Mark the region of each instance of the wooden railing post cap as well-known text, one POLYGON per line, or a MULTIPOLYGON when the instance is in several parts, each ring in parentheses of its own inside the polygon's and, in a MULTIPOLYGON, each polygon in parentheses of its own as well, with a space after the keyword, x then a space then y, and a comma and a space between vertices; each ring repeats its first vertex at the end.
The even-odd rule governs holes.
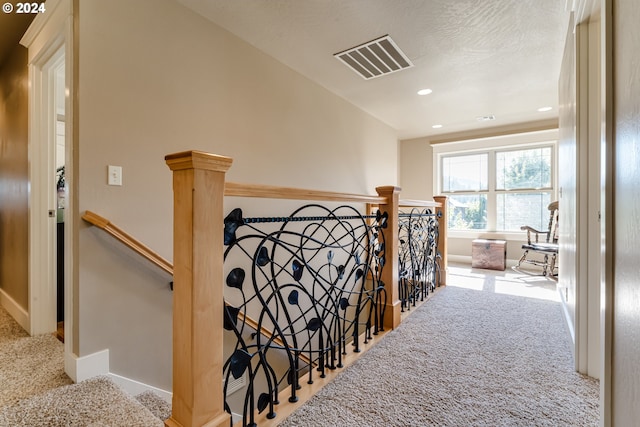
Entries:
POLYGON ((400 193, 401 191, 401 187, 393 186, 379 186, 381 187, 376 187, 376 190, 379 195, 383 194, 394 193, 400 193))
POLYGON ((194 150, 165 155, 165 160, 167 164, 172 171, 188 169, 202 169, 220 172, 226 172, 230 167, 234 159, 228 157, 195 150, 194 150))

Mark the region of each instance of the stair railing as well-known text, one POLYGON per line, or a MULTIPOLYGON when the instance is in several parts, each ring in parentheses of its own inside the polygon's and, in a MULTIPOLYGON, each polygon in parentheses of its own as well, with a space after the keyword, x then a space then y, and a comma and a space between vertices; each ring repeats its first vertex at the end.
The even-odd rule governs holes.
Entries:
MULTIPOLYGON (((174 203, 174 316, 173 373, 174 379, 172 416, 165 422, 167 426, 228 426, 230 421, 223 394, 223 369, 235 368, 242 373, 247 369, 246 354, 225 360, 222 345, 211 345, 223 342, 223 330, 239 320, 229 315, 230 311, 222 302, 224 297, 223 283, 237 285, 241 279, 225 272, 223 261, 225 254, 225 234, 223 211, 223 196, 252 197, 357 203, 365 203, 378 208, 380 217, 384 216, 385 227, 374 226, 373 230, 380 233, 372 247, 377 257, 384 251, 384 268, 378 268, 374 283, 385 283, 384 292, 374 291, 368 295, 378 304, 372 317, 379 316, 382 329, 390 330, 398 326, 401 320, 401 304, 398 285, 399 187, 379 187, 377 196, 347 194, 258 185, 249 185, 225 182, 225 174, 232 162, 231 158, 195 151, 166 155, 166 161, 173 173, 174 203), (379 242, 386 242, 383 249, 379 242)), ((362 283, 371 278, 375 267, 375 256, 353 270, 362 283)), ((272 316, 271 322, 264 322, 264 316, 257 320, 259 324, 270 323, 279 336, 294 339, 280 329, 272 314, 266 313, 267 317, 272 316)), ((314 332, 321 330, 321 324, 313 318, 306 318, 306 330, 314 332)), ((446 253, 439 245, 442 261, 441 285, 446 283, 446 253)), ((277 396, 271 396, 256 405, 265 407, 277 402, 277 396)), ((437 202, 435 208, 446 223, 445 205, 437 202)), ((268 264, 268 257, 259 249, 255 259, 268 264)), ((288 294, 288 304, 297 304, 298 294, 288 294)), ((271 406, 262 419, 268 419, 274 413, 271 406)), ((328 360, 332 352, 326 352, 318 361, 328 360)), ((297 388, 296 378, 291 377, 288 382, 297 388)), ((445 232, 441 232, 438 239, 446 241, 445 232)), ((290 272, 295 283, 297 272, 290 272)), ((281 349, 285 351, 291 348, 289 343, 281 349)), ((249 392, 247 399, 254 399, 255 395, 249 392)), ((312 339, 323 341, 326 337, 321 336, 312 339)), ((294 398, 306 393, 301 390, 294 398)), ((330 265, 332 255, 326 255, 330 265)))
POLYGON ((438 284, 438 277, 440 273, 440 258, 437 248, 437 243, 439 231, 437 216, 429 208, 419 209, 414 207, 408 212, 401 213, 399 237, 400 255, 399 261, 400 269, 399 286, 403 313, 409 311, 416 306, 434 292, 438 284))
MULTIPOLYGON (((173 264, 155 252, 147 246, 124 231, 107 219, 91 211, 86 211, 82 216, 83 220, 101 229, 141 256, 154 264, 170 275, 174 274, 173 264)), ((278 345, 285 345, 278 338, 273 336, 273 332, 264 327, 262 327, 253 319, 249 316, 245 317, 243 313, 238 314, 240 320, 255 331, 259 332, 264 336, 275 341, 278 345)))
MULTIPOLYGON (((307 399, 333 376, 331 372, 326 376, 326 368, 334 369, 337 365, 346 366, 356 359, 350 355, 334 355, 314 358, 292 348, 278 333, 268 329, 262 320, 255 320, 223 301, 224 267, 222 263, 226 235, 222 225, 230 218, 222 219, 222 200, 224 196, 253 197, 367 204, 367 223, 379 222, 370 229, 380 237, 366 237, 370 240, 380 239, 371 246, 373 252, 383 253, 384 261, 376 266, 373 257, 367 261, 366 282, 388 284, 373 292, 372 307, 363 319, 371 328, 371 318, 376 323, 374 334, 383 334, 399 325, 406 298, 402 293, 398 263, 401 258, 399 233, 406 225, 407 214, 402 211, 407 207, 422 207, 430 210, 414 215, 414 219, 431 216, 432 209, 439 218, 441 232, 436 234, 439 263, 438 285, 446 285, 446 197, 435 198, 436 202, 399 200, 399 187, 377 187, 378 196, 340 193, 260 185, 249 185, 225 182, 224 176, 231 163, 230 158, 194 151, 166 156, 166 161, 174 173, 174 257, 177 269, 168 261, 106 219, 90 211, 85 212, 83 219, 105 231, 174 277, 174 378, 172 415, 166 422, 166 426, 229 426, 229 415, 220 386, 224 370, 229 380, 229 359, 223 360, 222 345, 210 346, 212 342, 222 342, 221 331, 231 323, 240 323, 260 332, 258 336, 275 348, 294 353, 306 368, 301 368, 295 373, 308 372, 311 384, 311 369, 317 369, 324 373, 315 382, 296 394, 298 377, 290 378, 292 393, 288 400, 307 399), (382 215, 385 226, 380 228, 382 215)), ((264 413, 256 419, 251 414, 251 422, 259 421, 267 426, 274 413, 272 404, 268 412, 263 409, 278 400, 276 387, 274 398, 255 404, 262 407, 264 413)), ((356 325, 352 343, 358 351, 370 347, 371 331, 366 329, 359 337, 356 325)), ((291 404, 280 416, 293 411, 291 404)), ((343 297, 339 304, 352 305, 343 297)))
POLYGON ((82 216, 83 220, 103 230, 113 237, 157 266, 167 273, 173 276, 173 265, 167 260, 159 255, 141 242, 131 236, 105 218, 91 211, 86 211, 82 216))

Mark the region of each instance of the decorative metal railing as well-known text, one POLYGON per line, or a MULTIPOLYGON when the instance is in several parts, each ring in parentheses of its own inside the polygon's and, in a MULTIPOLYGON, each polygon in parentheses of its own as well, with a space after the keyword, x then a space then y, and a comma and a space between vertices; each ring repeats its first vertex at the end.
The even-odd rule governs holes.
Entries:
POLYGON ((440 259, 437 244, 438 244, 439 230, 437 215, 429 209, 421 209, 414 208, 409 213, 399 213, 399 295, 403 312, 415 307, 418 301, 424 301, 428 294, 434 291, 439 282, 438 277, 440 270, 440 259))
MULTIPOLYGON (((436 272, 438 284, 446 285, 446 196, 434 196, 435 201, 399 200, 400 187, 376 186, 377 196, 228 182, 225 177, 233 159, 196 150, 166 155, 166 163, 173 172, 174 224, 173 390, 172 415, 164 424, 169 427, 227 426, 230 422, 230 411, 241 411, 244 425, 272 426, 279 395, 291 401, 308 399, 326 380, 318 381, 299 392, 302 380, 312 384, 315 376, 334 377, 334 368, 353 363, 357 350, 370 348, 373 335, 381 330, 380 335, 399 326, 403 318, 399 285, 400 244, 399 240, 401 207, 434 207, 440 219, 437 243, 442 265, 441 274, 437 274, 437 254, 435 268, 411 269, 428 275, 436 272), (338 203, 345 205, 332 210, 318 205, 307 205, 285 218, 243 218, 241 211, 234 211, 225 218, 223 211, 227 197, 259 198, 338 203), (231 381, 246 377, 248 385, 235 388, 246 392, 228 393, 231 381), (364 205, 369 215, 361 215, 351 204, 364 205), (235 341, 227 351, 222 342, 230 336, 235 341)), ((284 417, 293 410, 293 405, 282 405, 279 413, 284 417)))
POLYGON ((279 392, 289 386, 288 401, 298 401, 297 392, 304 377, 308 383, 313 383, 315 373, 324 378, 328 369, 340 368, 349 347, 359 353, 361 342, 366 343, 383 328, 387 290, 381 279, 385 261, 385 241, 380 229, 387 228, 387 215, 378 212, 374 215, 362 215, 353 207, 343 206, 333 209, 311 203, 283 218, 244 218, 241 209, 235 209, 224 219, 225 269, 226 279, 224 328, 232 333, 224 336, 235 341, 224 363, 225 410, 243 414, 243 426, 254 426, 256 412, 268 411, 266 418, 275 418, 279 392), (246 380, 243 397, 234 396, 233 403, 228 395, 228 384, 244 376, 246 380), (255 319, 258 325, 247 325, 247 318, 255 319))
MULTIPOLYGON (((438 286, 447 284, 446 196, 435 196, 433 201, 399 200, 400 187, 376 186, 377 196, 264 185, 226 182, 225 175, 233 159, 199 151, 188 151, 164 157, 173 174, 174 238, 173 264, 104 218, 88 211, 82 217, 114 237, 174 277, 173 314, 173 395, 171 416, 165 420, 165 427, 227 426, 233 422, 230 411, 240 411, 243 426, 275 426, 275 406, 280 398, 293 402, 308 399, 342 368, 356 361, 358 353, 372 347, 374 334, 382 335, 401 325, 402 314, 438 286), (334 210, 314 203, 304 206, 285 218, 244 218, 239 209, 224 217, 223 208, 227 197, 298 200, 344 204, 334 210), (434 208, 438 219, 428 210, 401 213, 409 207, 434 208), (347 203, 365 207, 367 216, 347 203), (299 390, 304 377, 309 385, 299 390), (314 376, 324 378, 314 384, 314 376)), ((279 412, 283 419, 294 410, 295 405, 282 405, 279 412)))

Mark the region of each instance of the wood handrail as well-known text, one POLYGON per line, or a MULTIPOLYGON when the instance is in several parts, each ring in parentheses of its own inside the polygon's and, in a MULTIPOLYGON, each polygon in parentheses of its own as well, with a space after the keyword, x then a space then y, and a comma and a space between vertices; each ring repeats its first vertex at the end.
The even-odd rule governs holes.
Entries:
POLYGON ((399 207, 434 207, 432 208, 440 207, 443 205, 442 204, 438 202, 433 201, 419 200, 405 199, 401 199, 399 202, 399 207))
MULTIPOLYGON (((377 196, 340 193, 261 185, 251 185, 226 182, 226 174, 234 159, 228 157, 193 150, 166 155, 165 161, 173 173, 174 243, 175 282, 173 322, 173 401, 171 417, 164 422, 167 427, 225 427, 229 425, 229 416, 224 409, 224 398, 221 394, 221 368, 224 364, 222 346, 211 346, 212 342, 222 342, 224 303, 224 282, 223 209, 225 196, 305 200, 366 204, 367 211, 371 212, 374 205, 387 215, 387 227, 381 227, 381 233, 390 248, 382 275, 388 293, 385 308, 384 325, 387 330, 395 328, 400 322, 401 303, 399 299, 398 276, 398 248, 399 186, 376 187, 377 196)), ((439 237, 439 243, 446 235, 446 198, 437 199, 441 206, 408 201, 407 206, 430 206, 443 215, 444 221, 439 237)), ((273 415, 272 410, 262 412, 268 417, 273 415)), ((446 279, 446 251, 443 257, 446 279)), ((292 393, 290 399, 297 397, 292 393)))
MULTIPOLYGON (((247 184, 231 182, 225 182, 225 196, 236 197, 270 198, 277 199, 309 200, 320 201, 349 202, 360 202, 375 205, 387 203, 387 198, 383 196, 377 196, 316 190, 277 186, 253 184, 247 184)), ((425 200, 402 199, 398 202, 400 207, 441 207, 441 203, 425 200)))
MULTIPOLYGON (((82 219, 95 226, 103 230, 151 262, 156 265, 169 274, 173 276, 174 270, 172 263, 165 259, 143 244, 116 226, 107 219, 91 211, 86 211, 82 216, 82 219)), ((245 323, 252 329, 259 332, 264 336, 268 338, 273 338, 273 342, 280 346, 285 347, 284 342, 278 337, 274 337, 273 332, 263 326, 261 326, 255 320, 241 312, 238 312, 238 321, 245 323)), ((300 356, 307 364, 312 364, 308 356, 301 354, 300 356)))
POLYGON ((358 202, 376 204, 385 204, 387 201, 386 197, 325 191, 314 190, 266 185, 246 184, 227 182, 225 184, 225 196, 265 198, 282 199, 307 200, 323 201, 346 202, 358 202))
POLYGON ((148 247, 131 236, 113 224, 108 220, 90 211, 86 211, 82 216, 82 219, 102 229, 115 238, 169 274, 173 276, 173 265, 167 260, 159 255, 148 247))

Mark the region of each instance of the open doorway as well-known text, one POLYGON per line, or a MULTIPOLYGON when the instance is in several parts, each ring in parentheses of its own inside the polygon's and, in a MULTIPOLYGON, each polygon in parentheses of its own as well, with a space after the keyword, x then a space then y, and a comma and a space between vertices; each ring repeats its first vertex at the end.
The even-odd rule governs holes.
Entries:
POLYGON ((64 262, 58 266, 58 240, 61 244, 60 249, 64 252, 63 238, 57 236, 58 218, 64 219, 64 210, 57 208, 66 200, 66 189, 65 152, 66 140, 65 121, 65 55, 64 46, 60 46, 39 66, 30 65, 32 74, 31 96, 34 100, 30 114, 31 130, 29 148, 30 166, 29 171, 30 237, 29 252, 30 262, 29 311, 31 323, 30 331, 32 335, 57 331, 58 307, 58 294, 64 299, 64 276, 62 275, 62 285, 58 291, 57 272, 64 273, 64 262), (58 191, 59 182, 62 188, 58 191))
POLYGON ((65 82, 65 66, 64 55, 62 55, 60 63, 53 71, 55 110, 55 148, 54 152, 55 162, 56 226, 56 249, 54 253, 56 260, 56 324, 57 328, 56 336, 64 343, 64 288, 65 278, 64 263, 65 246, 64 242, 65 230, 65 212, 67 191, 66 182, 65 125, 66 121, 65 112, 66 87, 65 82))
POLYGON ((77 54, 77 46, 74 42, 73 19, 74 0, 57 0, 47 4, 46 12, 37 15, 20 41, 28 50, 29 84, 29 243, 29 334, 53 333, 57 331, 58 317, 64 321, 65 371, 72 379, 76 378, 77 331, 74 327, 77 311, 74 301, 74 265, 73 254, 75 230, 73 213, 75 205, 73 187, 74 177, 74 106, 73 99, 74 69, 73 64, 77 54))

